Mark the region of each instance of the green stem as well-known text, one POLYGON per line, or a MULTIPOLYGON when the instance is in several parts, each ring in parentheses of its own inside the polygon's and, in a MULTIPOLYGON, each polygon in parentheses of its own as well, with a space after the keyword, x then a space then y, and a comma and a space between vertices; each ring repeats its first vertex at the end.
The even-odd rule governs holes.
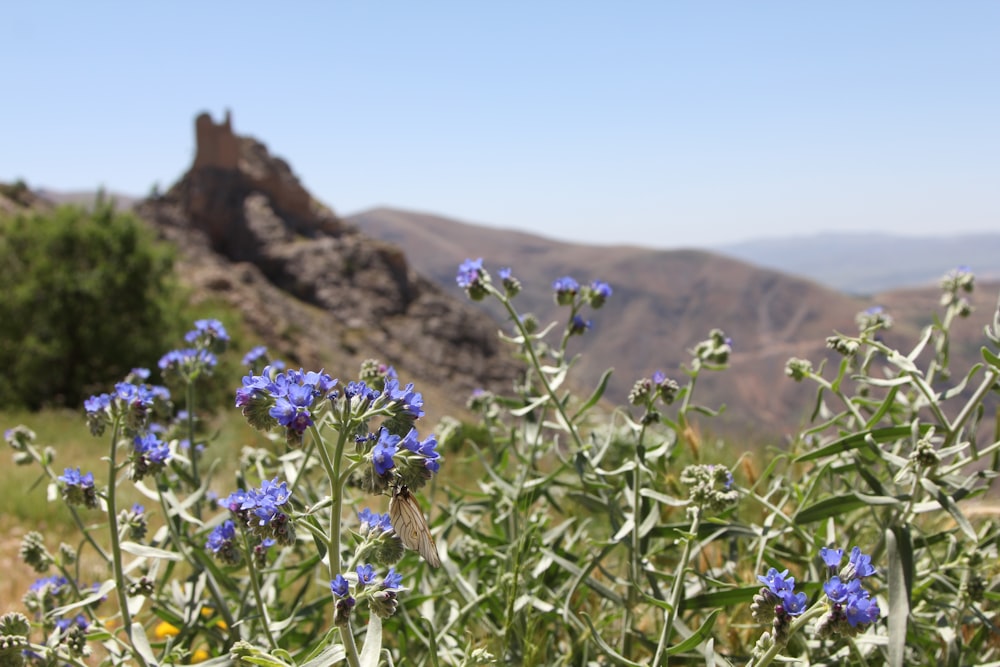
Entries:
POLYGON ((121 416, 115 422, 111 438, 108 460, 109 470, 108 474, 107 507, 111 545, 112 561, 116 592, 119 604, 122 622, 131 645, 134 658, 142 665, 146 665, 145 661, 139 651, 135 650, 132 628, 132 621, 128 606, 128 599, 123 568, 117 517, 116 496, 116 483, 117 473, 116 456, 121 416))
POLYGON ((566 413, 563 405, 556 395, 549 382, 546 374, 542 371, 541 364, 533 347, 530 343, 530 335, 508 297, 497 290, 491 285, 487 285, 488 291, 499 299, 511 317, 526 343, 524 347, 527 351, 533 368, 571 437, 578 451, 584 451, 584 445, 578 432, 566 413))
POLYGON ((623 654, 627 656, 631 654, 631 627, 634 610, 638 600, 640 569, 640 524, 642 520, 640 513, 641 496, 640 491, 640 476, 642 465, 641 451, 647 425, 643 422, 634 451, 633 492, 633 525, 631 537, 631 552, 630 564, 632 585, 628 587, 627 601, 623 626, 622 649, 623 654))
MULTIPOLYGON (((788 637, 790 637, 801 628, 810 620, 815 617, 820 615, 826 611, 826 604, 823 602, 818 602, 813 606, 795 619, 790 625, 788 631, 788 637)), ((773 642, 770 648, 756 661, 752 660, 747 663, 746 667, 765 667, 771 663, 781 652, 787 644, 787 642, 773 642)))
POLYGON ((981 384, 967 402, 959 414, 951 424, 945 423, 949 430, 942 447, 948 447, 953 444, 965 422, 972 414, 979 405, 984 397, 995 385, 1000 374, 995 371, 990 370, 981 384))
POLYGON ((247 530, 244 528, 240 530, 243 534, 244 552, 248 567, 248 572, 255 600, 257 611, 260 617, 264 633, 272 650, 277 650, 279 647, 271 632, 270 626, 270 622, 260 589, 260 585, 255 565, 253 550, 250 545, 249 535, 247 530))
MULTIPOLYGON (((196 492, 201 486, 198 464, 198 454, 195 443, 194 412, 194 400, 195 396, 193 380, 188 380, 186 387, 187 430, 193 483, 196 492)), ((196 517, 200 520, 202 516, 201 512, 202 504, 200 498, 195 504, 194 508, 196 517)))
POLYGON ((686 538, 681 558, 676 568, 670 594, 669 607, 665 612, 665 619, 660 638, 652 665, 660 665, 671 636, 674 623, 680 603, 683 590, 684 574, 690 560, 693 543, 697 536, 701 520, 701 508, 693 505, 692 510, 693 515, 689 530, 690 536, 686 538))
POLYGON ((343 629, 341 633, 344 643, 346 652, 347 660, 351 667, 360 667, 360 661, 357 646, 354 638, 352 629, 349 620, 347 624, 343 629))
MULTIPOLYGON (((344 450, 350 430, 350 402, 345 400, 334 456, 332 460, 319 431, 315 425, 310 428, 321 461, 329 479, 331 494, 330 523, 327 545, 328 574, 331 581, 341 572, 341 531, 343 488, 345 480, 341 478, 341 467, 344 450)), ((353 667, 359 667, 360 663, 349 618, 342 631, 348 663, 353 667)))

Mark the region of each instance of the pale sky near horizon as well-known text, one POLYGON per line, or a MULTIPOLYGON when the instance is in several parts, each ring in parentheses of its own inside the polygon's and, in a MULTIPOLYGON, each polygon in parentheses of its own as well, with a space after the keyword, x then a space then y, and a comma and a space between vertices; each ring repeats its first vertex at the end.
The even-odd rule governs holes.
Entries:
POLYGON ((5 66, 0 122, 0 182, 23 178, 32 186, 61 190, 107 189, 134 195, 146 195, 155 182, 165 189, 188 168, 194 151, 193 118, 205 109, 218 120, 229 107, 237 133, 253 135, 288 162, 312 194, 345 216, 380 204, 588 243, 624 243, 659 247, 712 246, 735 240, 834 231, 872 231, 918 235, 1000 230, 1000 1, 677 2, 458 2, 240 2, 40 2, 5 6, 0 24, 0 57, 5 66))

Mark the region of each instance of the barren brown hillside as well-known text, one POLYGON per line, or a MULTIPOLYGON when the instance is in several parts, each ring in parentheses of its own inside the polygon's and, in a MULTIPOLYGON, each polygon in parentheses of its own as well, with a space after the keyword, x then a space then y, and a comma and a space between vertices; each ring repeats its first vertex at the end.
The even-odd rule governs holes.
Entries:
MULTIPOLYGON (((677 377, 690 349, 714 327, 722 328, 735 342, 731 370, 711 375, 699 384, 698 395, 706 406, 727 405, 726 415, 711 427, 722 432, 772 439, 799 426, 814 397, 813 388, 797 384, 784 376, 784 362, 795 355, 817 363, 829 354, 824 340, 835 331, 856 333, 855 314, 871 305, 884 303, 896 317, 897 325, 887 336, 902 349, 913 344, 937 307, 938 291, 931 289, 901 291, 867 299, 844 295, 809 281, 706 252, 692 250, 660 251, 625 246, 603 247, 563 243, 528 234, 466 224, 436 216, 378 208, 346 219, 368 234, 403 246, 413 267, 462 297, 454 282, 455 268, 466 257, 482 257, 491 272, 508 265, 526 286, 518 300, 521 311, 532 311, 546 322, 560 316, 552 301, 550 286, 555 278, 568 274, 581 281, 607 280, 616 291, 606 307, 593 314, 594 330, 576 343, 584 354, 581 371, 592 382, 608 367, 616 368, 608 398, 621 403, 635 380, 659 368, 677 377)), ((974 296, 977 307, 972 319, 958 323, 958 333, 970 343, 958 346, 968 361, 978 348, 972 343, 992 316, 997 289, 981 287, 974 296)))

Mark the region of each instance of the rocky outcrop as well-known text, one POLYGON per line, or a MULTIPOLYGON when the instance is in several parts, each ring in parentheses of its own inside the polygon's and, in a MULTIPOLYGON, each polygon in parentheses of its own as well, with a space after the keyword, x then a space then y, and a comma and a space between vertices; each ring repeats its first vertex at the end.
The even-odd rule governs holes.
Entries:
POLYGON ((48 210, 52 209, 52 203, 28 187, 24 181, 18 181, 14 183, 0 183, 0 215, 15 215, 30 210, 48 210))
POLYGON ((314 368, 372 356, 405 370, 407 378, 439 383, 446 393, 478 387, 506 388, 515 375, 515 364, 497 340, 495 325, 478 311, 414 272, 400 248, 362 235, 309 195, 284 160, 271 156, 264 143, 234 134, 230 115, 218 125, 205 113, 196 119, 197 152, 192 168, 164 195, 141 202, 136 211, 182 249, 182 273, 204 290, 236 305, 267 344, 289 351, 293 361, 314 368))

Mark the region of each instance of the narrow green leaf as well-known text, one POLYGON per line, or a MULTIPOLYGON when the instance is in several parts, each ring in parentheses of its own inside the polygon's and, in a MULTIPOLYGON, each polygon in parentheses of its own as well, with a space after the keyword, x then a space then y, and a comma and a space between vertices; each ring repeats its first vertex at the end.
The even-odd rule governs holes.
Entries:
POLYGON ((523 416, 531 412, 549 400, 548 395, 544 395, 537 398, 528 404, 517 409, 511 408, 510 413, 512 416, 519 417, 523 416))
MULTIPOLYGON (((857 449, 865 446, 870 441, 881 444, 881 443, 911 436, 912 432, 910 425, 903 425, 870 430, 854 433, 844 437, 816 450, 801 455, 793 461, 797 463, 814 460, 820 458, 857 449)), ((924 436, 933 425, 927 424, 921 424, 919 428, 920 436, 924 436)))
POLYGON ((942 489, 931 480, 922 477, 920 481, 923 488, 933 495, 937 501, 952 517, 965 534, 974 542, 978 542, 978 535, 955 501, 942 489))
POLYGON ((181 555, 175 552, 156 548, 129 541, 125 541, 120 544, 121 550, 134 555, 142 557, 176 561, 184 560, 181 555))
POLYGON ((133 647, 147 665, 153 666, 158 664, 156 658, 142 624, 134 621, 131 626, 130 638, 133 647))
POLYGON ((360 667, 378 667, 382 644, 382 622, 381 617, 376 614, 372 613, 367 628, 365 641, 359 657, 360 667))
POLYGON ((571 418, 571 422, 575 422, 580 418, 589 410, 600 401, 605 392, 614 369, 610 368, 605 371, 601 377, 596 388, 587 400, 571 418))
POLYGON ((981 352, 984 359, 987 363, 997 369, 1000 369, 1000 358, 993 353, 986 347, 982 347, 981 352))
POLYGON ((677 498, 652 490, 653 489, 642 488, 640 491, 640 495, 654 500, 659 503, 673 507, 678 507, 690 504, 691 500, 677 498))
POLYGON ((888 555, 887 579, 889 592, 888 626, 889 660, 890 667, 903 667, 904 663, 908 618, 910 610, 910 595, 913 573, 913 557, 909 529, 900 525, 886 529, 886 544, 888 555))
POLYGON ((300 667, 323 667, 341 662, 346 659, 346 650, 342 645, 336 644, 330 644, 314 657, 308 661, 300 665, 300 667))
POLYGON ((886 496, 869 496, 853 492, 822 500, 798 511, 793 518, 793 522, 798 525, 806 524, 836 516, 870 505, 890 505, 900 503, 898 499, 886 496))
POLYGON ((663 653, 668 656, 673 655, 694 649, 711 636, 711 631, 718 616, 722 611, 717 609, 708 616, 703 624, 693 633, 681 642, 666 649, 663 653))
POLYGON ((628 667, 644 667, 642 663, 637 663, 629 660, 615 651, 612 647, 605 642, 598 631, 595 627, 589 615, 583 612, 580 613, 590 630, 592 634, 591 636, 593 640, 601 649, 606 655, 610 659, 616 664, 628 667))

